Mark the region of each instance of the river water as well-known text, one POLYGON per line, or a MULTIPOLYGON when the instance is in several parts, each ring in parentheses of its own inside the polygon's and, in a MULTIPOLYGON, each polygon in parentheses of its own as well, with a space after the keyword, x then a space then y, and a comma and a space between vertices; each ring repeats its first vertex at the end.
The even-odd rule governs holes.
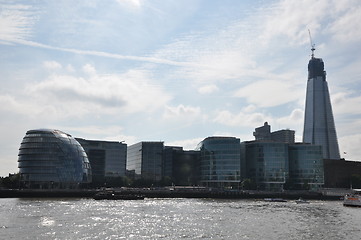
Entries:
POLYGON ((361 208, 355 208, 343 207, 341 201, 313 201, 309 204, 297 204, 293 201, 283 202, 265 202, 261 200, 175 199, 152 199, 123 201, 119 200, 65 199, 0 199, 0 239, 161 239, 303 239, 326 239, 331 240, 338 239, 357 240, 361 239, 361 208))

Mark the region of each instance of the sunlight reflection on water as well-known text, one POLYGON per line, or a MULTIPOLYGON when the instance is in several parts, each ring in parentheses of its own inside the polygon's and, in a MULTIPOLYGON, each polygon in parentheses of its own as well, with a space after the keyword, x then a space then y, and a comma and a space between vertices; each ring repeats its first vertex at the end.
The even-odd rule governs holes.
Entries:
POLYGON ((0 237, 6 239, 92 239, 96 238, 101 239, 328 239, 358 239, 361 232, 361 209, 345 208, 340 201, 314 201, 306 205, 296 204, 292 201, 280 203, 268 202, 253 200, 225 200, 203 199, 146 199, 142 201, 97 201, 90 199, 0 199, 1 212, 0 219, 0 237))

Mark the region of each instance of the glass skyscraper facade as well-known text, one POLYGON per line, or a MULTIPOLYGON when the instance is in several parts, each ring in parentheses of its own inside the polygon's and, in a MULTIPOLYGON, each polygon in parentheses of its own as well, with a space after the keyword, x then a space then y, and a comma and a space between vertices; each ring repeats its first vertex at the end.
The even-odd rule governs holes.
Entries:
POLYGON ((305 111, 303 142, 322 146, 323 150, 323 158, 328 159, 340 159, 339 149, 333 115, 328 86, 326 79, 326 73, 324 70, 324 61, 320 58, 315 58, 312 53, 312 57, 309 62, 308 67, 308 76, 305 111))
POLYGON ((241 169, 240 146, 240 139, 233 137, 208 137, 198 144, 196 150, 200 151, 200 183, 205 186, 216 187, 234 187, 238 188, 241 178, 241 169))
POLYGON ((297 189, 317 189, 321 188, 324 184, 324 169, 322 151, 322 147, 318 145, 305 144, 299 143, 300 144, 289 145, 289 168, 290 184, 297 189))
POLYGON ((76 188, 85 183, 90 183, 92 179, 91 167, 86 154, 81 145, 70 135, 58 130, 42 129, 37 130, 28 130, 20 146, 18 157, 18 165, 22 187, 29 188, 76 188))

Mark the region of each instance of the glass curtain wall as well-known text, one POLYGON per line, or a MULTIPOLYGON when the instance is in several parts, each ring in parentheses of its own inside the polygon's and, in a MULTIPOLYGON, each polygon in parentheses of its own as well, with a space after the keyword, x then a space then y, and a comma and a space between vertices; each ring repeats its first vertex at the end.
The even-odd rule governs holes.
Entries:
POLYGON ((208 137, 199 143, 196 150, 200 151, 200 183, 204 186, 212 187, 229 188, 239 188, 240 178, 241 180, 240 151, 240 139, 232 137, 208 137))
POLYGON ((324 174, 323 159, 322 146, 318 145, 304 144, 298 144, 289 146, 290 170, 290 181, 291 187, 298 189, 311 190, 319 189, 323 186, 324 182, 324 174))
POLYGON ((246 145, 246 153, 247 177, 256 183, 257 187, 261 190, 272 190, 276 191, 283 190, 283 187, 286 182, 288 178, 288 145, 284 143, 268 142, 248 142, 246 145))
POLYGON ((86 153, 79 143, 70 135, 57 130, 31 130, 27 132, 20 146, 18 157, 18 164, 20 175, 20 180, 23 188, 77 188, 84 183, 90 183, 92 179, 91 168, 86 153))

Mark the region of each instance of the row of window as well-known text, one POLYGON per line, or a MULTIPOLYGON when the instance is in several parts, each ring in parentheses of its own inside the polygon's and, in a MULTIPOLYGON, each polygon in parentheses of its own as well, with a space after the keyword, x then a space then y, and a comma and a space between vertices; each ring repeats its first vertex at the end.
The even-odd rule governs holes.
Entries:
POLYGON ((26 143, 22 143, 20 147, 20 149, 33 148, 59 148, 59 146, 57 142, 46 142, 40 143, 34 142, 36 143, 32 142, 28 142, 26 143))
POLYGON ((312 168, 310 169, 299 169, 291 170, 290 173, 296 173, 294 174, 299 173, 318 173, 323 172, 322 169, 323 168, 312 168))
POLYGON ((25 137, 22 141, 22 143, 26 143, 31 142, 35 143, 36 142, 42 143, 51 142, 60 142, 60 140, 56 138, 52 137, 37 137, 29 138, 25 137))
POLYGON ((228 175, 235 176, 239 176, 240 178, 240 174, 239 172, 235 172, 229 171, 223 170, 225 171, 201 171, 201 176, 214 176, 212 175, 219 176, 230 176, 228 175))
POLYGON ((214 170, 212 169, 223 170, 221 169, 227 170, 231 170, 236 171, 240 169, 240 168, 239 164, 238 166, 230 165, 213 165, 215 166, 207 165, 203 165, 199 168, 202 170, 206 170, 204 171, 208 170, 209 171, 210 169, 214 170))
POLYGON ((212 175, 210 176, 201 176, 201 181, 210 181, 215 180, 228 182, 226 181, 240 181, 240 177, 238 176, 231 176, 233 175, 227 176, 212 175))
POLYGON ((30 181, 53 181, 76 182, 82 182, 86 174, 85 180, 88 181, 91 177, 90 164, 86 154, 79 143, 68 135, 60 132, 51 132, 45 131, 40 133, 28 133, 23 139, 19 152, 18 164, 20 174, 30 181))

